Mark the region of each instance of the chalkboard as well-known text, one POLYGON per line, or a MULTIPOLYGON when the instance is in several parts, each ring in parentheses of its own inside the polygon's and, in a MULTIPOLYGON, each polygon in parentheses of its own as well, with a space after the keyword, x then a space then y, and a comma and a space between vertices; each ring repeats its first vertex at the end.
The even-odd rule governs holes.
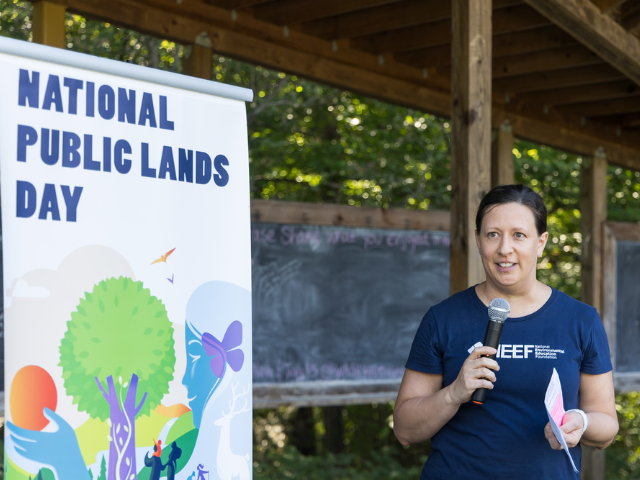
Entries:
POLYGON ((609 222, 605 224, 603 267, 603 318, 609 342, 614 370, 614 383, 617 391, 640 391, 640 225, 620 222, 609 222))
MULTIPOLYGON (((293 396, 308 395, 308 401, 291 399, 282 403, 319 403, 318 396, 359 392, 361 396, 373 394, 377 385, 388 385, 387 392, 396 392, 416 329, 428 308, 447 297, 449 289, 449 232, 263 223, 252 223, 253 356, 254 402, 260 404, 261 390, 266 398, 277 389, 281 397, 284 388, 293 396)), ((264 405, 274 405, 265 399, 264 405)))

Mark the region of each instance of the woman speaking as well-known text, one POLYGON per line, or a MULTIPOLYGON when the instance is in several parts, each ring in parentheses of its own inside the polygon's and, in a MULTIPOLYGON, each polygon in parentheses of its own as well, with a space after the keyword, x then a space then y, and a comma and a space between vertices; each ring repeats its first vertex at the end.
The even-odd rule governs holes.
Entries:
POLYGON ((421 322, 411 349, 394 411, 394 429, 396 436, 403 445, 432 439, 432 451, 422 471, 421 479, 564 479, 579 479, 551 429, 544 402, 546 390, 555 367, 560 378, 566 414, 560 427, 576 466, 580 467, 581 455, 579 443, 603 449, 612 441, 618 430, 610 357, 606 335, 596 310, 536 280, 537 257, 541 257, 548 238, 546 207, 538 194, 521 184, 495 187, 482 200, 476 216, 476 241, 486 276, 485 282, 458 293, 430 309, 421 322), (498 350, 488 347, 472 347, 483 340, 488 320, 488 306, 495 297, 505 299, 510 305, 510 315, 504 325, 498 350), (479 405, 470 401, 475 389, 489 389, 485 404, 479 405), (497 354, 496 361, 485 356, 497 354))

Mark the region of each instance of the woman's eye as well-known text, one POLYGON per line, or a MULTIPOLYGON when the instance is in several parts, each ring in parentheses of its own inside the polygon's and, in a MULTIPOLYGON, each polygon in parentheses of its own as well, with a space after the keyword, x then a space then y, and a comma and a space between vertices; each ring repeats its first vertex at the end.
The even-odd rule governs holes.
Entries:
POLYGON ((525 235, 523 233, 519 232, 518 232, 515 234, 516 238, 525 238, 525 235))
POLYGON ((498 234, 496 233, 498 232, 489 232, 488 237, 491 238, 496 238, 498 234))

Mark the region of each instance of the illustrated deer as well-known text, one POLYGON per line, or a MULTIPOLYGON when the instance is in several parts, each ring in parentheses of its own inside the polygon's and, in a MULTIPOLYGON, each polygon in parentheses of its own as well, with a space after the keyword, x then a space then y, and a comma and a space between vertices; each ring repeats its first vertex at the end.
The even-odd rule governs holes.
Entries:
POLYGON ((220 426, 221 428, 220 438, 217 455, 217 468, 218 474, 221 480, 230 480, 236 478, 240 480, 250 480, 249 458, 248 454, 244 456, 235 454, 231 450, 231 433, 230 424, 233 417, 243 412, 249 411, 247 397, 244 406, 241 410, 236 410, 236 402, 238 398, 248 394, 250 391, 249 385, 239 393, 236 393, 237 384, 231 386, 233 399, 229 402, 230 412, 225 414, 223 410, 223 416, 215 421, 215 425, 220 426))

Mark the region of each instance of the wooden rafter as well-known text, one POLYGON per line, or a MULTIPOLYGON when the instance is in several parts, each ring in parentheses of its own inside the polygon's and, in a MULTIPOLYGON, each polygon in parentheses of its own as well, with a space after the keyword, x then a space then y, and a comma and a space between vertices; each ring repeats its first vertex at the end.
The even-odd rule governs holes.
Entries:
POLYGON ((614 68, 604 63, 592 66, 580 67, 511 77, 498 79, 494 81, 494 89, 498 91, 513 93, 538 91, 553 88, 557 88, 569 86, 586 85, 598 83, 606 81, 625 79, 624 75, 614 68))
POLYGON ((619 80, 617 81, 600 83, 593 85, 574 86, 541 91, 537 92, 518 94, 513 100, 518 104, 553 105, 571 104, 574 103, 619 98, 623 98, 640 95, 640 87, 629 80, 619 80))
POLYGON ((532 29, 512 34, 495 35, 493 39, 493 56, 499 57, 532 52, 575 45, 577 42, 574 38, 554 25, 532 29))
POLYGON ((598 64, 601 63, 601 59, 586 48, 581 45, 576 45, 570 47, 532 52, 526 55, 520 54, 502 57, 494 57, 493 62, 493 79, 511 76, 545 71, 549 71, 573 67, 598 64))
MULTIPOLYGON (((499 57, 494 54, 492 70, 494 79, 517 75, 528 74, 538 72, 543 72, 579 66, 601 64, 602 60, 580 44, 564 48, 531 52, 526 55, 520 54, 499 57)), ((450 44, 421 50, 397 54, 393 57, 400 62, 409 64, 419 68, 451 66, 451 49, 450 44)))
POLYGON ((617 115, 611 116, 597 117, 597 121, 606 124, 611 124, 620 126, 622 128, 640 128, 640 113, 634 113, 632 114, 617 115))
POLYGON ((311 21, 364 9, 383 5, 399 1, 400 0, 325 0, 321 1, 315 0, 281 0, 257 6, 252 9, 256 18, 280 25, 296 25, 303 22, 311 21))
POLYGON ((272 0, 204 0, 209 4, 217 7, 222 8, 229 10, 248 8, 268 2, 272 0))
POLYGON ((640 27, 640 0, 629 0, 623 4, 620 10, 620 23, 622 27, 629 31, 633 32, 637 32, 640 27))
MULTIPOLYGON (((382 33, 353 38, 351 40, 351 47, 377 54, 384 53, 395 53, 420 49, 443 44, 451 42, 451 19, 447 19, 394 30, 387 31, 382 33)), ((525 5, 512 6, 495 10, 492 18, 494 35, 515 32, 550 24, 549 20, 525 5)))
POLYGON ((626 0, 591 0, 603 13, 607 13, 612 10, 622 5, 626 0))
POLYGON ((558 107, 559 111, 568 113, 575 116, 580 116, 587 117, 626 114, 640 111, 640 97, 637 97, 587 102, 558 107))
POLYGON ((444 0, 436 2, 426 2, 422 0, 405 0, 397 4, 384 5, 376 8, 372 8, 362 12, 353 12, 320 20, 304 23, 301 29, 311 35, 330 40, 349 38, 382 32, 387 30, 405 27, 451 17, 451 0, 444 0))
POLYGON ((569 32, 591 50, 635 82, 640 85, 640 39, 630 34, 611 18, 605 15, 589 0, 524 0, 530 5, 566 31, 569 32))
MULTIPOLYGON (((376 56, 347 49, 334 51, 330 43, 292 30, 288 37, 283 36, 282 28, 256 19, 239 11, 234 21, 229 12, 200 2, 185 2, 179 6, 173 0, 99 0, 88 2, 82 0, 54 0, 59 4, 65 5, 69 11, 94 19, 98 19, 183 43, 192 43, 197 35, 203 32, 209 36, 213 50, 227 56, 302 76, 323 83, 358 92, 372 97, 446 117, 450 116, 450 95, 432 82, 437 78, 430 70, 428 80, 423 79, 423 71, 390 61, 380 65, 376 56)), ((520 112, 513 103, 504 105, 504 97, 494 97, 493 110, 493 127, 497 128, 507 119, 511 122, 515 136, 580 154, 589 155, 600 145, 607 150, 607 158, 611 163, 640 170, 640 143, 637 136, 623 130, 620 135, 615 126, 587 123, 582 125, 576 121, 566 122, 561 118, 520 112)), ((600 72, 599 77, 610 75, 600 72)))

